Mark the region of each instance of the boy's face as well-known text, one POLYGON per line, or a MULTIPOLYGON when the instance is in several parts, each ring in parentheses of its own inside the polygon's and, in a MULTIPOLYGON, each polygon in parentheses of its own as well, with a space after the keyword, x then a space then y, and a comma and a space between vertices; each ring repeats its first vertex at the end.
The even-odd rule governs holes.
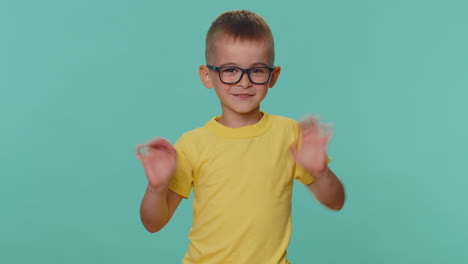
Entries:
MULTIPOLYGON (((273 87, 280 73, 280 67, 275 67, 268 82, 264 84, 256 84, 251 82, 246 72, 238 83, 228 84, 222 82, 217 71, 210 69, 203 64, 200 68, 200 76, 204 85, 208 88, 214 87, 217 95, 221 103, 223 115, 234 115, 255 113, 260 111, 260 104, 265 97, 269 88, 273 87)), ((269 63, 270 59, 270 51, 268 43, 264 42, 250 41, 246 40, 242 41, 237 41, 230 38, 222 38, 217 40, 209 57, 208 64, 216 67, 229 66, 236 66, 245 69, 261 66, 272 67, 269 63)))

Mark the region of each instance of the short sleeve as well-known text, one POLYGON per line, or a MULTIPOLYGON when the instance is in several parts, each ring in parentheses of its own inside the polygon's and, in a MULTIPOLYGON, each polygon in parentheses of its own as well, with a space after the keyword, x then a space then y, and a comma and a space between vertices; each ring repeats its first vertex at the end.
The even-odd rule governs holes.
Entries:
MULTIPOLYGON (((313 175, 312 175, 301 166, 300 165, 296 163, 295 165, 294 178, 300 182, 305 185, 307 185, 311 184, 314 180, 313 175)), ((327 157, 327 163, 328 165, 331 161, 331 159, 328 155, 327 157)))
POLYGON ((176 169, 173 175, 169 184, 169 189, 184 197, 184 198, 188 198, 193 184, 193 172, 192 165, 190 161, 183 142, 184 142, 182 137, 173 145, 177 152, 177 162, 176 169))

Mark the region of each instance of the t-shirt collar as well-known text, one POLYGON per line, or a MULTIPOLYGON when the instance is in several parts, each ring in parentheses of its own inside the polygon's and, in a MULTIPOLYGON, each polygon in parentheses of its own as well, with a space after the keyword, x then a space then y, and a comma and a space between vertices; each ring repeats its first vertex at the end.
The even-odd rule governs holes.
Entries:
POLYGON ((263 116, 257 123, 237 128, 233 128, 229 127, 223 125, 217 121, 221 118, 221 116, 217 116, 211 119, 206 123, 204 127, 210 131, 218 136, 225 138, 241 138, 256 137, 261 135, 267 131, 271 124, 271 119, 270 115, 262 111, 263 116))

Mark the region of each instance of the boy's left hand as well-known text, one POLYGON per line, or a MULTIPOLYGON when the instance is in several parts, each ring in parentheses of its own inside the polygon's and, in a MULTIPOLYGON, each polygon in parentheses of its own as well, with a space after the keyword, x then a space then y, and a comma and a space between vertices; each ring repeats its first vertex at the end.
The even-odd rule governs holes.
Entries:
POLYGON ((299 164, 310 173, 317 176, 326 171, 327 167, 327 159, 328 157, 326 153, 328 143, 331 137, 331 132, 327 130, 327 125, 320 122, 318 118, 309 117, 300 122, 302 128, 301 139, 301 145, 296 149, 296 144, 291 145, 290 150, 295 160, 299 164))

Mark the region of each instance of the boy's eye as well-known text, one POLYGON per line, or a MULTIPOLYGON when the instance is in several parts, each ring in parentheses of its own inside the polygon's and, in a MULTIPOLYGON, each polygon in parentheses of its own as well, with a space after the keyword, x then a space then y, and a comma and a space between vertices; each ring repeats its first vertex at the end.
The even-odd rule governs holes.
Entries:
POLYGON ((239 71, 237 68, 233 67, 226 67, 228 68, 224 68, 220 71, 222 71, 222 73, 235 73, 239 71))
POLYGON ((251 69, 251 73, 258 74, 262 74, 267 72, 267 68, 263 67, 258 67, 260 68, 253 68, 251 69))

